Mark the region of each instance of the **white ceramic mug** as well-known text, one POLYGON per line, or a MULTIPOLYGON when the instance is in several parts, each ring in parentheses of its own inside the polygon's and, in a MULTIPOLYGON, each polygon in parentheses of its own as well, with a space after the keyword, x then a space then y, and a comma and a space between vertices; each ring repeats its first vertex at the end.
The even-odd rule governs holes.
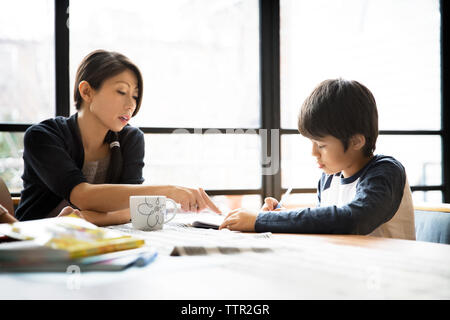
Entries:
POLYGON ((161 230, 164 223, 171 221, 175 216, 178 211, 176 202, 164 196, 130 196, 130 212, 132 224, 134 228, 145 231, 161 230), (167 214, 166 203, 169 202, 174 206, 173 214, 168 220, 166 216, 167 214))

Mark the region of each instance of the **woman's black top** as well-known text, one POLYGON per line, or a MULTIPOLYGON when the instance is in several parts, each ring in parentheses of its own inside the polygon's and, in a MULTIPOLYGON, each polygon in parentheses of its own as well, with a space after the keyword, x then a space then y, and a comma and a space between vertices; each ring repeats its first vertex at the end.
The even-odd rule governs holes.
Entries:
MULTIPOLYGON (((79 184, 87 181, 82 172, 84 160, 84 150, 78 124, 77 113, 69 117, 58 117, 46 120, 27 129, 24 136, 24 172, 22 176, 23 186, 20 202, 15 214, 20 221, 44 218, 64 199, 70 202, 70 194, 73 188, 79 184)), ((123 159, 121 172, 119 184, 142 184, 144 180, 142 174, 145 148, 143 132, 137 128, 127 125, 117 134, 123 159)))

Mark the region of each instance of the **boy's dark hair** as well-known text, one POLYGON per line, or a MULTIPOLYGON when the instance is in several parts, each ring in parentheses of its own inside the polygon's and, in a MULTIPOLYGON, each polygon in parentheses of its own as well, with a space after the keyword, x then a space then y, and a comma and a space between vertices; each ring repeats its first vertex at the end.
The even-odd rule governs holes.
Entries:
MULTIPOLYGON (((138 97, 136 103, 136 108, 131 116, 135 116, 139 110, 142 101, 143 91, 143 81, 141 73, 138 67, 125 56, 119 53, 102 50, 96 50, 87 55, 80 64, 76 74, 74 92, 74 98, 76 109, 80 111, 82 100, 78 87, 81 81, 87 81, 93 89, 98 90, 106 79, 110 78, 117 75, 126 70, 132 71, 135 75, 137 79, 138 91, 138 97)), ((123 163, 123 159, 120 146, 118 132, 108 131, 104 140, 105 143, 109 144, 111 151, 110 163, 108 169, 105 183, 119 183, 122 171, 123 163)))
POLYGON ((345 152, 349 144, 349 140, 353 135, 358 134, 364 135, 366 142, 363 148, 363 154, 367 157, 372 156, 375 149, 378 132, 378 114, 375 99, 372 94, 365 86, 354 80, 334 79, 324 81, 318 85, 304 102, 301 108, 298 121, 298 130, 303 136, 314 139, 324 137, 328 135, 334 136, 342 142, 345 152))

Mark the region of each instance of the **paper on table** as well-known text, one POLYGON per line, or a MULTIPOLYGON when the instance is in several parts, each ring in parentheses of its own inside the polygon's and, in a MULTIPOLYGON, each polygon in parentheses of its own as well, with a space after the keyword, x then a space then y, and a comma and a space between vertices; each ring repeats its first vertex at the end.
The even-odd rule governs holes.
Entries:
POLYGON ((266 247, 252 247, 244 245, 245 246, 235 246, 230 247, 224 246, 211 247, 207 246, 175 246, 173 250, 170 255, 173 256, 196 255, 226 254, 228 255, 242 253, 247 252, 262 253, 271 252, 273 249, 266 247))
POLYGON ((203 247, 207 248, 216 247, 241 247, 244 245, 247 247, 264 248, 270 243, 266 240, 271 238, 271 233, 244 233, 233 231, 227 229, 219 230, 196 228, 190 227, 193 221, 202 216, 202 214, 194 214, 186 213, 177 215, 175 219, 164 225, 163 230, 151 231, 143 231, 134 229, 130 223, 128 224, 108 227, 146 240, 146 243, 156 249, 160 255, 170 255, 176 246, 189 247, 203 247))

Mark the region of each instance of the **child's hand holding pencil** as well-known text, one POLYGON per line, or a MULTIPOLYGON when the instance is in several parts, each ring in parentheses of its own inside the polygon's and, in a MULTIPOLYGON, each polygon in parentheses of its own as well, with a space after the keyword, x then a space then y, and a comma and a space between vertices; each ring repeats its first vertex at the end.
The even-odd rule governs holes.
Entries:
POLYGON ((270 197, 265 198, 264 200, 264 204, 261 209, 263 211, 283 211, 287 209, 283 207, 283 202, 285 202, 287 198, 290 194, 292 192, 292 188, 289 188, 283 196, 282 196, 280 201, 274 198, 270 197))

